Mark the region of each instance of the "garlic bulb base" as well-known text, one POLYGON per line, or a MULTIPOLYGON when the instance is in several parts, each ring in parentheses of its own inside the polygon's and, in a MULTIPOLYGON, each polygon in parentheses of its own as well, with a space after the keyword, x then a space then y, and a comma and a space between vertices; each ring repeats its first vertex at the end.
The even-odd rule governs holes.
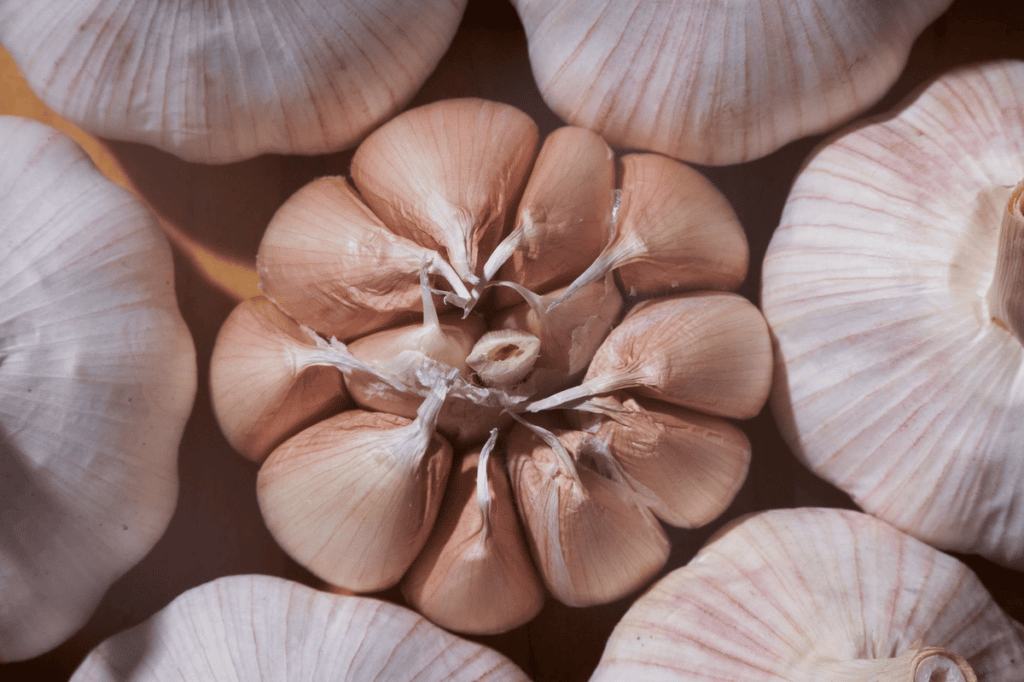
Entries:
POLYGON ((894 658, 864 659, 823 662, 816 659, 813 664, 813 679, 823 679, 854 682, 977 682, 977 677, 964 658, 950 651, 936 647, 925 647, 918 649, 911 649, 894 658))
POLYGON ((1024 180, 1013 191, 1008 202, 1003 218, 993 282, 988 294, 988 301, 992 316, 992 321, 1010 331, 1018 341, 1024 345, 1024 180))

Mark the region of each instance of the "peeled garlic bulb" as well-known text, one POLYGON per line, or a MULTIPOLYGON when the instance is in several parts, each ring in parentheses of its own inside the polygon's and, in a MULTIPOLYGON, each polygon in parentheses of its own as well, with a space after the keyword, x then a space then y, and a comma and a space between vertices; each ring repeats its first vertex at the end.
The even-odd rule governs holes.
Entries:
POLYGON ((708 164, 731 164, 764 156, 796 138, 825 131, 876 103, 899 76, 915 38, 951 4, 951 0, 903 0, 869 4, 854 0, 765 0, 761 2, 728 2, 696 0, 668 4, 652 0, 629 3, 534 0, 512 0, 525 27, 533 72, 546 102, 564 121, 597 131, 614 146, 655 151, 692 162, 708 164))
MULTIPOLYGON (((380 412, 349 411, 299 432, 270 455, 261 473, 259 498, 268 526, 293 558, 329 582, 358 591, 391 586, 419 556, 404 585, 410 600, 453 631, 494 632, 530 617, 538 603, 525 569, 510 540, 483 541, 490 528, 530 527, 530 553, 555 597, 580 606, 602 603, 638 589, 664 565, 669 547, 656 513, 688 527, 705 523, 728 504, 746 472, 747 445, 720 417, 744 418, 757 414, 768 393, 771 348, 764 322, 754 305, 736 295, 704 292, 639 303, 617 330, 625 303, 616 278, 627 280, 636 300, 679 287, 738 287, 747 269, 746 241, 729 205, 710 183, 675 161, 654 155, 630 155, 618 190, 609 146, 591 132, 567 127, 552 133, 536 157, 537 128, 522 112, 503 104, 460 98, 410 110, 375 131, 354 153, 351 186, 343 178, 323 178, 298 191, 276 214, 260 246, 258 265, 265 296, 316 345, 278 356, 283 366, 266 372, 268 378, 293 376, 296 367, 339 371, 357 405, 380 412), (391 451, 419 452, 436 431, 456 459, 479 450, 495 429, 498 450, 518 463, 511 499, 475 517, 467 499, 444 504, 462 521, 442 517, 438 531, 452 535, 425 548, 422 542, 431 525, 442 490, 446 481, 422 462, 400 461, 391 451), (565 406, 614 391, 625 402, 649 394, 705 413, 667 408, 671 419, 619 412, 622 429, 587 432, 572 428, 565 406), (447 391, 430 422, 408 423, 442 380, 447 391), (541 440, 518 455, 505 446, 515 423, 541 440), (590 266, 610 242, 631 255, 590 266), (634 427, 673 430, 673 435, 630 436, 634 427), (642 443, 646 451, 615 460, 628 442, 642 443), (697 452, 676 462, 667 451, 684 444, 697 452), (418 446, 393 447, 408 435, 418 446)), ((252 413, 224 418, 225 430, 260 419, 252 413)), ((248 349, 216 349, 215 358, 246 357, 248 349)), ((260 344, 224 333, 217 343, 260 344)))
POLYGON ((410 604, 433 621, 451 630, 472 634, 492 634, 507 631, 530 621, 544 605, 544 589, 534 567, 517 515, 503 462, 487 455, 497 435, 496 431, 480 453, 479 448, 465 455, 458 470, 454 470, 435 527, 427 544, 402 581, 402 592, 410 604))
POLYGON ((461 639, 438 628, 408 609, 375 599, 329 594, 278 577, 247 575, 220 578, 187 591, 141 625, 111 637, 91 652, 71 678, 73 682, 100 682, 204 680, 259 680, 270 682, 525 682, 529 679, 514 663, 492 649, 461 639))
POLYGON ((304 330, 264 297, 256 297, 240 303, 221 327, 210 365, 210 387, 213 408, 221 428, 232 447, 251 460, 261 462, 277 445, 304 428, 351 404, 340 372, 332 367, 307 365, 303 361, 318 345, 312 332, 304 330))
POLYGON ((0 42, 14 57, 36 94, 57 113, 96 135, 151 144, 188 160, 210 163, 235 161, 268 152, 318 154, 351 146, 376 126, 402 109, 436 65, 452 39, 464 9, 466 0, 352 0, 324 3, 313 0, 293 0, 287 3, 237 3, 226 0, 169 2, 82 0, 70 3, 47 0, 5 0, 0 3, 0 42))
POLYGON ((1020 186, 1024 173, 1024 62, 998 62, 959 69, 938 79, 895 116, 836 137, 814 157, 796 180, 765 260, 762 288, 763 309, 779 346, 772 410, 791 449, 816 473, 850 494, 861 508, 940 548, 979 554, 1024 570, 1024 457, 1023 339, 1012 330, 1021 329, 1020 186))
POLYGON ((287 552, 331 584, 359 591, 377 591, 397 583, 424 545, 435 519, 452 459, 451 445, 433 432, 445 394, 436 390, 424 400, 417 418, 412 421, 399 416, 355 410, 342 413, 305 430, 273 451, 260 470, 257 486, 259 505, 271 533, 287 552))
POLYGON ((960 562, 863 513, 835 509, 772 510, 747 517, 721 530, 688 565, 669 574, 633 604, 613 631, 591 681, 644 679, 664 681, 742 680, 746 681, 953 682, 1014 682, 1020 679, 1024 640, 1017 625, 998 606, 975 575, 960 562))
POLYGON ((191 336, 178 310, 170 249, 153 215, 134 196, 109 182, 70 138, 40 123, 14 117, 0 117, 0 365, 0 661, 24 660, 52 649, 83 625, 108 588, 151 549, 164 532, 176 505, 178 448, 196 391, 196 360, 191 336))

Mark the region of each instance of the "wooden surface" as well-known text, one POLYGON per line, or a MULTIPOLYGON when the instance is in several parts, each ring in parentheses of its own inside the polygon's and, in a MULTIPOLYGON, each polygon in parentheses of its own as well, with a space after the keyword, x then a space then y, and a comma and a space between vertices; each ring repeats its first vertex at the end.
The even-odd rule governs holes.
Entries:
MULTIPOLYGON (((252 263, 263 229, 275 209, 295 190, 318 175, 346 173, 351 153, 313 157, 267 156, 221 167, 191 164, 138 144, 94 140, 60 121, 34 98, 5 54, 0 53, 0 114, 28 115, 69 130, 112 179, 138 192, 158 214, 175 248, 177 287, 181 309, 196 341, 201 387, 180 450, 181 497, 167 534, 145 559, 112 587, 91 620, 68 643, 32 661, 0 666, 0 679, 44 682, 67 680, 84 655, 103 639, 148 617, 184 590, 226 574, 267 573, 318 585, 312 576, 289 560, 266 532, 255 501, 255 466, 234 453, 221 435, 212 414, 207 386, 209 359, 217 329, 236 302, 256 291, 252 263)), ((538 122, 543 136, 561 124, 542 102, 531 77, 523 33, 513 9, 503 2, 473 0, 451 50, 412 104, 459 96, 487 97, 519 106, 538 122)), ((998 57, 1024 59, 1024 13, 1015 3, 960 0, 918 40, 908 67, 893 91, 873 111, 885 111, 931 78, 954 65, 998 57)), ((608 634, 629 603, 628 599, 604 606, 576 610, 550 601, 535 622, 502 636, 479 638, 515 659, 535 680, 585 680, 596 663, 608 634)), ((767 410, 743 425, 754 446, 751 474, 733 505, 720 520, 699 531, 672 531, 673 549, 667 571, 686 563, 707 537, 723 523, 745 513, 766 508, 808 505, 853 506, 845 496, 814 477, 795 461, 783 443, 767 410)), ((820 138, 800 140, 761 160, 725 168, 701 168, 730 199, 745 227, 751 245, 751 270, 741 292, 756 302, 760 263, 794 175, 820 138)), ((1000 602, 1017 620, 1024 620, 1024 576, 977 559, 967 559, 1000 602)), ((381 596, 401 601, 394 589, 381 596)))

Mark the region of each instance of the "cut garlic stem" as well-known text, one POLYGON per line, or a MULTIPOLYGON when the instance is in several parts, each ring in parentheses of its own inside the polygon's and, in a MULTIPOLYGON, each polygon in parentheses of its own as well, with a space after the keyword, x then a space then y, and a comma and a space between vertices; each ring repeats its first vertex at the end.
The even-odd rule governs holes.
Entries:
POLYGON ((539 338, 524 331, 508 329, 488 331, 479 339, 466 359, 466 364, 473 369, 485 385, 491 387, 506 387, 516 385, 532 371, 539 355, 541 343, 539 338))
POLYGON ((1008 202, 1003 218, 993 282, 988 294, 989 307, 994 321, 1009 330, 1020 343, 1024 344, 1024 180, 1014 190, 1008 202))
POLYGON ((490 514, 491 498, 490 488, 488 484, 487 469, 490 456, 496 444, 499 429, 495 428, 490 431, 489 437, 481 451, 477 465, 476 486, 476 496, 482 519, 481 541, 485 541, 489 535, 490 527, 489 518, 490 514))
POLYGON ((917 650, 911 649, 894 658, 860 659, 845 661, 829 661, 815 660, 806 664, 807 669, 813 670, 814 679, 825 679, 837 682, 977 682, 977 678, 970 666, 962 657, 940 648, 930 647, 917 650))

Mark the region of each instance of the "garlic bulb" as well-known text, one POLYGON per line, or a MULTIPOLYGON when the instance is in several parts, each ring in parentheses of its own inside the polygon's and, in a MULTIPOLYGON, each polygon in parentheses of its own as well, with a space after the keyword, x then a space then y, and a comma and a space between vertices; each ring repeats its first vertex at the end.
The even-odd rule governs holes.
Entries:
POLYGON ((818 152, 798 177, 765 259, 762 294, 765 313, 777 341, 777 372, 771 405, 784 435, 795 453, 815 472, 847 492, 865 510, 940 548, 978 554, 1024 570, 1024 458, 1024 399, 1019 232, 1024 223, 1018 187, 1024 175, 1024 62, 1001 62, 959 69, 934 82, 896 115, 838 136, 818 152))
POLYGON ((651 0, 630 3, 533 0, 512 0, 526 29, 532 70, 546 102, 564 121, 597 131, 615 146, 656 151, 688 161, 709 164, 729 164, 761 157, 798 138, 827 130, 875 103, 894 82, 905 64, 913 40, 951 4, 951 0, 906 0, 868 4, 854 0, 765 0, 761 2, 725 2, 706 0, 667 3, 651 0))
POLYGON ((286 580, 269 576, 247 575, 220 578, 185 592, 143 624, 108 639, 91 652, 71 678, 73 682, 159 682, 184 679, 197 680, 287 682, 434 682, 528 682, 528 678, 516 665, 498 652, 447 633, 405 608, 374 599, 329 594, 286 580))
MULTIPOLYGON (((617 189, 614 158, 604 140, 579 128, 560 128, 537 149, 537 128, 526 115, 509 106, 475 99, 440 101, 404 113, 369 136, 352 157, 352 180, 326 178, 309 183, 281 207, 268 228, 258 256, 261 286, 282 314, 308 330, 313 348, 293 350, 276 372, 249 365, 271 377, 293 377, 295 367, 339 372, 356 404, 379 412, 348 411, 301 431, 271 453, 259 475, 261 509, 273 535, 295 559, 336 587, 362 591, 385 588, 401 577, 408 600, 447 628, 491 634, 517 626, 539 610, 543 592, 531 562, 555 597, 576 606, 612 601, 640 588, 666 563, 669 544, 657 516, 692 527, 709 521, 728 505, 746 474, 750 446, 720 418, 750 418, 762 407, 770 384, 771 348, 764 321, 752 303, 732 293, 689 291, 693 288, 735 289, 746 275, 747 243, 734 213, 710 182, 673 160, 650 154, 625 157, 617 189), (639 303, 617 329, 626 303, 618 279, 623 279, 637 299, 673 292, 672 298, 639 303), (442 504, 445 481, 440 464, 425 472, 443 441, 454 472, 442 504), (474 464, 474 453, 491 451, 508 466, 509 492, 494 464, 474 464), (640 395, 681 403, 689 410, 651 402, 646 412, 630 410, 640 395), (597 414, 586 424, 570 419, 567 404, 597 414), (478 475, 475 499, 465 480, 475 466, 478 475), (618 391, 616 407, 599 396, 618 391), (658 431, 632 438, 632 427, 658 431), (438 512, 440 525, 423 545, 438 512), (529 540, 516 539, 522 524, 529 540)), ((261 345, 223 332, 217 344, 261 345)), ((214 359, 246 356, 246 352, 217 348, 214 359)), ((227 428, 259 418, 227 416, 227 428)), ((248 406, 216 406, 218 414, 248 406)))
POLYGON ((196 393, 196 361, 191 336, 178 311, 170 249, 152 214, 136 198, 107 180, 73 141, 39 122, 0 116, 0 147, 5 151, 0 170, 0 406, 0 493, 4 516, 0 528, 0 662, 30 658, 57 646, 84 623, 110 585, 143 557, 163 534, 177 501, 177 450, 196 393))
POLYGON ((88 131, 101 136, 151 144, 188 160, 212 163, 234 161, 269 152, 315 154, 350 147, 380 123, 401 110, 431 72, 450 43, 465 7, 465 0, 351 0, 328 3, 306 0, 283 3, 233 3, 226 0, 145 3, 91 0, 68 3, 57 0, 1 0, 0 5, 0 42, 14 57, 35 92, 51 109, 88 131))
POLYGON ((591 680, 697 680, 900 682, 1014 682, 1019 680, 1024 653, 1024 631, 998 607, 976 576, 965 565, 869 516, 847 510, 806 508, 763 512, 733 523, 713 538, 688 565, 667 575, 631 606, 614 630, 591 680))

